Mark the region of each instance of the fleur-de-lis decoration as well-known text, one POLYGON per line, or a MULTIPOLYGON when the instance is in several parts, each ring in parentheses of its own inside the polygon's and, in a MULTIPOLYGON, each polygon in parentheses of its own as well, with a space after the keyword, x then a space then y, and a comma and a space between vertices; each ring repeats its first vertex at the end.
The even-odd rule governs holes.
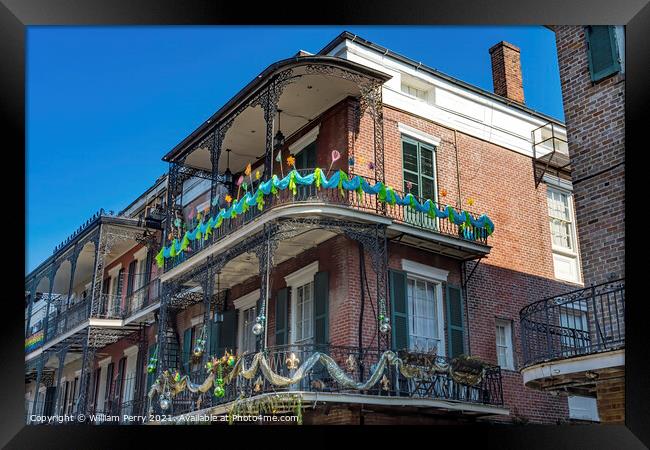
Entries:
POLYGON ((471 206, 474 204, 474 199, 472 198, 468 198, 467 203, 470 207, 471 206))
POLYGON ((286 365, 287 363, 287 368, 291 370, 296 369, 297 369, 300 362, 300 361, 295 354, 293 351, 285 361, 286 365))
POLYGON ((287 164, 290 167, 294 167, 295 169, 295 157, 292 155, 290 155, 286 158, 287 164))
POLYGON ((355 356, 352 354, 350 354, 346 360, 346 365, 349 372, 354 372, 356 368, 357 364, 355 356))
POLYGON ((445 188, 442 188, 440 192, 440 194, 442 197, 446 197, 448 192, 447 191, 445 188))
POLYGON ((254 392, 260 392, 262 388, 262 382, 261 375, 260 377, 259 375, 255 381, 254 388, 254 392))
POLYGON ((384 375, 381 380, 382 389, 385 391, 389 391, 390 389, 390 382, 388 378, 384 375))

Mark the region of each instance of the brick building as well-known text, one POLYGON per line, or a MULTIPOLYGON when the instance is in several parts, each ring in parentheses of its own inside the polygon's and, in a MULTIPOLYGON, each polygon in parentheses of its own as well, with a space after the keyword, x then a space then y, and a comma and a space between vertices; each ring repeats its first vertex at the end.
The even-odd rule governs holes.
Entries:
MULTIPOLYGON (((87 406, 102 410, 134 411, 124 399, 126 372, 135 374, 139 408, 186 418, 198 411, 222 414, 246 408, 292 412, 300 401, 304 424, 452 423, 480 420, 555 423, 575 417, 568 398, 526 388, 519 370, 525 361, 518 311, 536 298, 554 296, 583 285, 572 205, 558 226, 557 204, 572 204, 569 167, 561 162, 567 151, 547 144, 566 140, 564 124, 525 106, 518 47, 504 41, 489 49, 493 65, 494 93, 482 90, 345 32, 316 54, 303 52, 269 66, 202 125, 162 158, 171 164, 166 184, 163 242, 151 270, 162 295, 133 313, 126 298, 118 327, 134 321, 142 325, 138 336, 111 341, 77 363, 89 374, 87 406), (202 385, 208 374, 204 365, 226 351, 236 352, 239 362, 202 385), (155 373, 147 373, 144 362, 153 356, 155 373), (230 380, 227 371, 246 369, 230 380), (142 395, 152 387, 150 400, 142 395), (545 138, 537 146, 536 133, 545 138)), ((104 271, 118 279, 140 248, 132 245, 115 255, 104 271)))
POLYGON ((575 211, 584 281, 587 288, 536 302, 522 311, 522 325, 532 330, 523 341, 528 350, 528 357, 523 373, 527 386, 563 394, 580 393, 593 399, 581 405, 587 417, 609 423, 624 423, 624 348, 625 344, 624 295, 624 240, 625 213, 624 122, 625 56, 623 27, 607 26, 553 26, 556 39, 564 107, 575 211))

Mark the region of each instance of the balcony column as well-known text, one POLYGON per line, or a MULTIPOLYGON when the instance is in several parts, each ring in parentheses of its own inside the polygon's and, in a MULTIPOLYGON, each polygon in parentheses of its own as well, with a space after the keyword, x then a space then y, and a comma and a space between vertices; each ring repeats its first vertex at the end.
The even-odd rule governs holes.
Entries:
POLYGON ((96 350, 92 341, 91 343, 90 334, 91 330, 89 327, 87 338, 83 345, 82 368, 81 366, 80 381, 79 396, 77 401, 75 414, 87 414, 88 387, 90 374, 94 361, 95 352, 96 350))
POLYGON ((232 124, 232 120, 224 124, 219 124, 213 134, 213 140, 210 148, 211 170, 211 180, 210 203, 210 207, 211 215, 214 216, 218 210, 217 195, 217 188, 221 178, 219 175, 219 161, 222 150, 223 143, 227 131, 232 124))
POLYGON ((169 314, 168 305, 171 298, 173 288, 171 282, 166 282, 161 287, 160 306, 158 311, 157 330, 157 356, 158 360, 156 368, 156 379, 159 379, 164 369, 170 369, 168 366, 169 363, 168 358, 165 338, 167 330, 168 314, 169 314))
MULTIPOLYGON (((205 332, 203 336, 204 339, 208 339, 210 315, 211 301, 213 293, 213 274, 214 274, 212 261, 212 257, 208 257, 205 279, 202 282, 202 289, 204 294, 203 301, 203 305, 204 309, 203 314, 203 325, 205 332)), ((201 365, 204 367, 208 360, 208 356, 207 346, 204 346, 204 350, 202 357, 201 365)), ((205 343, 209 345, 209 342, 205 343)))
POLYGON ((25 327, 25 338, 29 337, 29 329, 31 325, 31 318, 34 300, 36 294, 36 290, 38 283, 40 279, 35 277, 32 281, 30 288, 30 296, 27 314, 27 319, 25 327))
POLYGON ((59 363, 57 373, 57 380, 55 392, 55 400, 54 398, 55 406, 55 414, 58 414, 60 407, 61 395, 61 382, 63 369, 67 352, 67 347, 63 347, 58 353, 59 363))
MULTIPOLYGON (((59 266, 60 266, 60 262, 52 265, 51 271, 49 275, 49 284, 48 297, 46 300, 47 304, 45 317, 44 322, 43 330, 44 338, 44 344, 48 339, 49 317, 50 312, 51 300, 52 293, 55 276, 59 266)), ((56 327, 58 327, 58 322, 59 318, 57 313, 56 327)))
POLYGON ((32 406, 32 410, 31 414, 36 416, 37 411, 37 407, 39 395, 39 390, 41 382, 42 374, 43 370, 47 357, 47 352, 44 352, 39 356, 39 360, 37 370, 37 376, 35 385, 34 398, 32 406))
MULTIPOLYGON (((70 259, 71 267, 71 271, 68 291, 66 305, 66 310, 68 310, 70 306, 70 302, 73 288, 74 280, 78 258, 80 250, 76 244, 75 246, 73 254, 70 259)), ((64 321, 64 330, 67 329, 68 314, 65 314, 64 321)))
MULTIPOLYGON (((258 312, 258 317, 267 316, 267 311, 269 292, 270 275, 273 265, 273 257, 278 244, 271 227, 265 224, 265 231, 266 239, 259 245, 254 250, 259 262, 260 288, 260 306, 258 312)), ((268 336, 268 328, 267 330, 268 316, 262 321, 263 329, 263 334, 257 338, 261 340, 261 348, 266 351, 268 336)))

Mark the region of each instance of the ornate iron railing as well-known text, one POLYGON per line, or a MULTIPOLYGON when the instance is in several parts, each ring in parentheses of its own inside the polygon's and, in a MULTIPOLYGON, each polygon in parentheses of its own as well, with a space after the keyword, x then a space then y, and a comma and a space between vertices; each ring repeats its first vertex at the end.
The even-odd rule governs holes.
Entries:
POLYGON ((126 297, 124 305, 124 317, 127 318, 144 309, 158 301, 160 294, 160 279, 155 279, 143 285, 126 297))
POLYGON ((623 348, 625 344, 625 322, 624 318, 625 298, 624 278, 534 302, 520 310, 520 318, 524 360, 523 366, 528 366, 545 361, 572 357, 623 348))
MULTIPOLYGON (((244 213, 233 219, 224 220, 221 226, 213 229, 211 235, 206 239, 202 238, 190 241, 189 246, 181 255, 167 259, 165 263, 165 270, 170 270, 214 243, 219 241, 266 213, 276 208, 290 205, 315 203, 348 207, 365 212, 387 217, 398 223, 469 241, 487 245, 487 231, 470 225, 462 227, 454 223, 450 219, 431 218, 428 214, 414 210, 410 206, 398 205, 385 205, 377 200, 376 195, 360 195, 353 191, 333 189, 319 189, 314 185, 301 185, 297 184, 295 197, 289 189, 279 191, 277 195, 270 195, 265 198, 265 204, 262 212, 255 206, 251 207, 244 213)), ((312 173, 314 169, 302 169, 298 171, 302 176, 312 173)), ((376 180, 365 178, 368 183, 374 186, 376 180)), ((395 189, 396 193, 403 197, 406 193, 395 189)), ((448 205, 438 204, 438 209, 445 209, 448 205)), ((479 219, 478 215, 470 213, 474 219, 479 219)), ((424 202, 423 198, 416 197, 417 201, 424 202)), ((190 230, 197 224, 190 224, 190 230)))
POLYGON ((55 308, 52 312, 51 310, 50 313, 44 341, 47 342, 69 331, 84 321, 88 319, 90 312, 91 300, 88 298, 64 309, 55 308))
MULTIPOLYGON (((447 370, 434 370, 425 364, 417 366, 424 374, 419 377, 407 378, 393 365, 386 366, 379 382, 369 389, 361 391, 342 386, 331 376, 326 368, 319 362, 313 368, 299 383, 286 387, 277 387, 268 382, 263 375, 255 376, 250 381, 239 377, 225 385, 225 395, 220 398, 215 397, 211 390, 203 394, 193 394, 186 390, 173 398, 171 410, 164 413, 174 415, 180 415, 218 405, 229 403, 241 398, 248 398, 267 393, 299 391, 305 392, 346 393, 390 397, 437 399, 496 406, 503 405, 501 374, 499 366, 485 364, 482 369, 483 374, 475 384, 461 383, 454 379, 447 370)), ((307 344, 271 347, 266 350, 270 368, 276 373, 283 376, 292 376, 297 368, 316 352, 324 353, 330 356, 346 374, 356 382, 366 382, 374 372, 382 353, 375 349, 362 349, 355 347, 307 344)), ((207 376, 206 370, 198 370, 189 376, 194 383, 202 383, 207 376)), ((439 367, 453 365, 454 361, 444 356, 432 356, 439 367)), ((254 354, 244 354, 243 358, 247 368, 251 364, 254 354)), ((153 402, 154 411, 161 412, 156 401, 153 402)))

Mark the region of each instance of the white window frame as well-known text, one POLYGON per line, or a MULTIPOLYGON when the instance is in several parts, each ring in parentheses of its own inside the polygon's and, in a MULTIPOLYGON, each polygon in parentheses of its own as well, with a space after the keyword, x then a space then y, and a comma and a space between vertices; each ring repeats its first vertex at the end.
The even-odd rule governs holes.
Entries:
POLYGON ((570 232, 571 232, 573 248, 571 250, 555 245, 550 227, 550 216, 548 212, 548 192, 546 195, 546 213, 549 229, 553 256, 554 272, 555 278, 561 280, 579 284, 582 283, 581 266, 579 254, 579 248, 574 201, 571 183, 561 180, 558 178, 545 175, 544 180, 547 186, 547 191, 552 191, 558 192, 567 196, 571 227, 570 232), (575 277, 565 277, 559 276, 555 268, 556 264, 556 259, 569 259, 575 268, 575 277))
MULTIPOLYGON (((285 276, 285 281, 288 288, 291 289, 291 311, 289 335, 289 344, 295 344, 295 332, 297 324, 297 319, 296 315, 297 309, 297 293, 298 287, 303 286, 308 283, 314 281, 315 275, 318 271, 319 267, 319 262, 316 260, 299 270, 285 276)), ((313 322, 312 324, 312 331, 313 329, 313 322)))
POLYGON ((126 359, 123 384, 124 382, 124 387, 121 394, 122 396, 122 402, 126 403, 133 400, 133 397, 135 389, 135 384, 129 385, 126 382, 131 378, 134 382, 137 366, 138 345, 134 345, 124 349, 123 355, 128 359, 126 359))
POLYGON ((596 422, 600 422, 598 411, 597 402, 595 398, 579 396, 568 396, 569 419, 587 420, 596 422))
MULTIPOLYGON (((107 367, 108 367, 112 360, 110 356, 98 362, 98 366, 101 370, 100 372, 100 376, 96 409, 98 411, 103 411, 104 406, 104 401, 106 394, 107 387, 106 380, 107 367)), ((62 377, 62 387, 64 384, 64 380, 62 377)))
POLYGON ((514 356, 514 352, 512 338, 512 321, 505 319, 496 318, 495 323, 495 347, 497 350, 497 362, 502 369, 510 370, 515 371, 514 356), (503 327, 504 331, 506 354, 506 362, 503 366, 499 360, 499 354, 498 350, 501 345, 498 343, 496 331, 498 327, 503 327))
POLYGON ((447 282, 449 271, 402 258, 402 270, 407 273, 407 277, 416 278, 426 281, 435 285, 435 297, 437 314, 436 321, 437 319, 438 334, 440 342, 437 354, 441 356, 446 356, 445 320, 444 318, 443 291, 442 284, 447 282))
MULTIPOLYGON (((257 302, 260 297, 261 293, 259 288, 238 298, 233 302, 236 310, 239 310, 238 316, 237 339, 237 345, 239 354, 243 351, 244 337, 244 332, 252 333, 252 329, 246 330, 244 328, 244 311, 245 311, 251 308, 255 308, 257 302)), ((255 314, 259 314, 257 310, 255 314)))

